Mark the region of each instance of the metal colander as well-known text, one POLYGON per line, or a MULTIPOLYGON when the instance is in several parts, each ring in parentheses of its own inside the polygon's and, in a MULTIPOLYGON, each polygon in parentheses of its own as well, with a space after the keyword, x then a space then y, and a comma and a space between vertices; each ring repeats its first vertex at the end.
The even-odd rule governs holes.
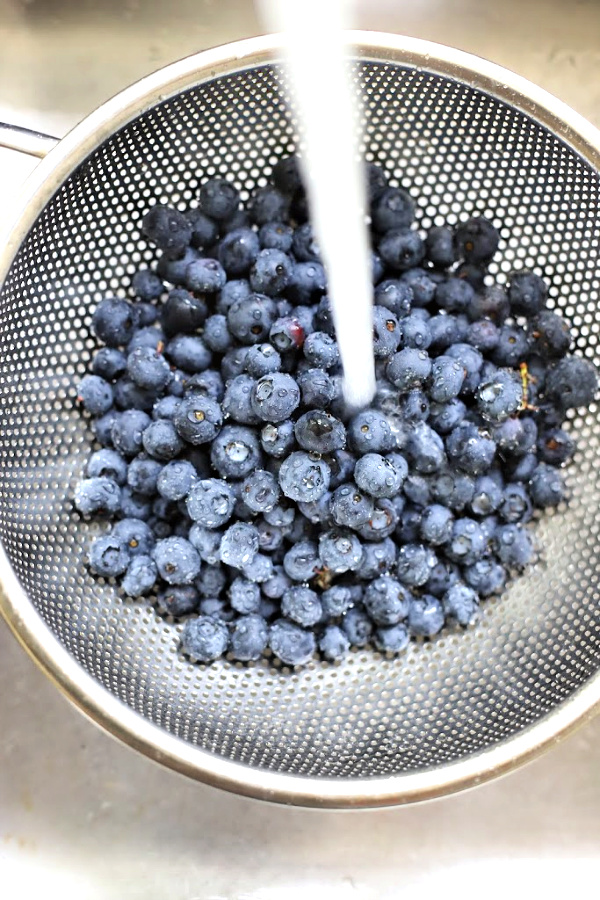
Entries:
MULTIPOLYGON (((246 198, 279 157, 294 151, 294 125, 281 94, 277 38, 262 38, 197 55, 149 77, 96 111, 53 149, 35 172, 0 262, 0 528, 3 613, 21 641, 66 694, 95 721, 149 756, 198 779, 245 794, 283 802, 326 807, 376 806, 422 799, 472 785, 527 759, 587 716, 600 697, 600 482, 600 426, 597 406, 569 420, 579 450, 567 474, 571 503, 539 521, 540 561, 498 600, 486 600, 477 626, 413 646, 399 659, 386 659, 371 650, 355 650, 339 667, 315 662, 297 673, 264 661, 248 666, 222 661, 207 667, 190 664, 177 650, 181 627, 157 616, 150 605, 125 599, 113 584, 89 576, 84 560, 90 540, 104 526, 82 523, 72 509, 72 494, 93 445, 91 429, 74 404, 77 382, 87 369, 96 343, 90 335, 91 312, 106 293, 120 294, 140 263, 154 260, 154 252, 140 236, 140 220, 150 203, 162 202, 185 208, 195 199, 200 181, 216 174, 230 176, 246 198)), ((501 225, 503 240, 491 272, 502 282, 513 267, 532 267, 551 282, 549 306, 560 309, 573 326, 578 352, 599 360, 600 142, 596 131, 565 106, 515 75, 463 53, 396 36, 355 33, 354 81, 365 106, 365 153, 415 196, 420 227, 482 213, 501 225)))

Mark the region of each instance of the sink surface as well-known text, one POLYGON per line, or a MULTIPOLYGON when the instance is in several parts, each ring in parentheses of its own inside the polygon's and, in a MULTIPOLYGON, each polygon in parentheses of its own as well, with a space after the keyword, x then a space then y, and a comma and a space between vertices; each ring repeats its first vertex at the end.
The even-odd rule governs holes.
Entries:
MULTIPOLYGON (((550 897, 583 888, 597 874, 600 851, 600 720, 594 721, 528 767, 474 791, 414 807, 362 813, 328 813, 269 806, 209 789, 161 768, 112 740, 77 713, 39 672, 0 621, 0 670, 5 683, 0 695, 0 868, 6 896, 101 900, 200 900, 300 898, 312 889, 329 898, 436 897, 456 893, 465 898, 546 893, 550 897)), ((80 0, 0 0, 0 118, 60 135, 111 94, 160 66, 199 49, 261 32, 250 3, 239 0, 173 0, 168 6, 158 0, 80 0)), ((594 0, 485 3, 475 0, 413 0, 408 11, 395 0, 357 3, 359 27, 401 32, 457 46, 508 66, 552 91, 600 127, 600 6, 594 0)), ((18 187, 36 163, 0 150, 0 217, 18 203, 18 187)))

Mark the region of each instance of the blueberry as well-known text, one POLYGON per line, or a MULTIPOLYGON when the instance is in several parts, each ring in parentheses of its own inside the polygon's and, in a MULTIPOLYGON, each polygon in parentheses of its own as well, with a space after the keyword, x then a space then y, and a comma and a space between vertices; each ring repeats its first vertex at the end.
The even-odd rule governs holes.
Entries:
POLYGON ((386 309, 399 319, 403 318, 410 314, 413 300, 413 292, 410 286, 399 280, 387 279, 379 284, 376 288, 374 294, 374 301, 377 306, 386 309))
POLYGON ((354 416, 350 421, 348 427, 348 437, 351 448, 360 454, 369 452, 384 453, 390 450, 394 445, 394 440, 391 428, 387 418, 376 410, 365 410, 354 416))
POLYGON ((170 291, 166 301, 160 312, 160 319, 165 335, 171 337, 177 334, 192 333, 202 326, 207 317, 207 306, 204 300, 195 297, 188 291, 180 288, 176 288, 170 291))
POLYGON ((238 568, 251 562, 258 552, 259 542, 259 535, 255 526, 247 523, 239 522, 230 526, 222 536, 220 547, 220 558, 223 563, 238 568))
POLYGON ((405 348, 392 356, 387 364, 386 373, 387 379, 403 393, 414 388, 418 388, 429 378, 432 368, 432 362, 426 351, 413 348, 405 348))
POLYGON ((456 228, 454 237, 456 254, 458 258, 477 264, 482 263, 486 264, 492 259, 498 248, 500 236, 496 227, 486 217, 480 216, 471 218, 456 228))
POLYGON ((419 544, 405 544, 399 548, 397 563, 397 578, 404 584, 411 586, 420 586, 425 584, 429 578, 431 571, 437 562, 437 558, 431 549, 419 544))
POLYGON ((171 537, 158 541, 154 549, 153 556, 160 575, 168 584, 177 585, 192 583, 200 570, 200 558, 197 551, 190 542, 181 537, 171 537))
POLYGON ((593 401, 598 389, 598 378, 595 366, 591 361, 575 356, 570 356, 550 367, 547 374, 545 389, 546 398, 553 403, 561 410, 589 406, 593 401))
POLYGON ((151 497, 156 493, 158 478, 163 468, 162 463, 156 460, 151 459, 144 455, 139 455, 130 462, 127 472, 127 485, 137 494, 146 497, 151 497))
POLYGON ((499 366, 506 366, 515 367, 525 360, 530 351, 530 342, 527 334, 520 326, 504 324, 499 330, 498 335, 498 342, 492 353, 492 359, 495 364, 499 366))
POLYGON ((529 323, 527 332, 531 342, 532 349, 542 360, 561 359, 568 351, 572 341, 571 332, 567 323, 562 317, 548 309, 544 309, 533 318, 529 323))
POLYGON ((426 255, 427 259, 435 266, 443 269, 448 268, 456 262, 456 255, 453 232, 446 226, 433 226, 428 232, 425 243, 426 255))
POLYGON ((124 486, 121 491, 120 505, 122 514, 127 517, 149 520, 151 513, 151 504, 147 497, 134 492, 129 486, 124 486))
POLYGON ((413 598, 410 607, 408 619, 408 624, 410 632, 416 636, 431 637, 438 633, 442 628, 444 624, 444 613, 442 605, 438 599, 430 595, 426 594, 422 596, 413 598))
POLYGON ((231 622, 234 618, 235 614, 225 599, 217 597, 200 597, 198 609, 201 616, 209 616, 220 620, 224 622, 231 622))
POLYGON ((337 450, 327 456, 327 462, 331 470, 330 487, 333 490, 352 478, 353 473, 356 461, 356 457, 351 453, 345 450, 337 450))
POLYGON ((412 424, 427 420, 430 411, 430 407, 428 399, 426 395, 422 390, 415 388, 397 397, 395 404, 401 420, 407 424, 412 424))
MULTIPOLYGON (((379 359, 386 359, 396 352, 400 344, 403 333, 397 319, 393 313, 381 306, 375 306, 373 309, 373 335, 374 341, 373 348, 375 357, 379 359)), ((408 321, 408 319, 404 319, 403 323, 408 321)))
POLYGON ((465 371, 459 361, 450 357, 442 355, 436 358, 432 364, 431 379, 428 389, 430 399, 437 403, 446 403, 459 396, 465 377, 465 371))
POLYGON ((431 501, 431 479, 417 473, 411 471, 404 480, 403 487, 404 496, 415 505, 423 507, 427 506, 431 501))
POLYGON ((197 336, 180 334, 170 340, 165 348, 165 354, 174 365, 186 372, 193 373, 202 372, 210 366, 212 359, 212 354, 201 338, 197 336))
POLYGON ((138 348, 145 347, 149 349, 155 350, 164 342, 165 336, 163 330, 155 325, 137 328, 127 346, 128 355, 138 348))
POLYGON ((407 458, 415 471, 424 474, 431 474, 439 471, 444 465, 446 460, 443 439, 431 427, 422 421, 412 426, 404 449, 407 458))
POLYGON ((361 543, 358 537, 348 530, 338 528, 322 533, 319 539, 319 555, 324 566, 335 573, 341 573, 358 569, 362 561, 363 551, 361 543))
POLYGON ((339 363, 339 351, 337 343, 334 338, 324 332, 316 331, 307 336, 303 345, 303 351, 304 355, 308 361, 313 367, 326 370, 335 366, 339 363))
POLYGON ((433 546, 438 546, 446 543, 450 538, 452 534, 453 518, 452 512, 446 507, 439 504, 431 504, 424 509, 422 516, 420 527, 420 535, 423 540, 433 546))
POLYGON ((247 275, 259 255, 260 247, 258 237, 254 231, 249 228, 238 228, 230 231, 221 241, 218 251, 218 257, 221 265, 229 278, 236 278, 247 275))
POLYGON ((268 627, 263 617, 257 614, 243 616, 236 621, 232 629, 230 640, 230 651, 234 659, 245 662, 259 659, 266 648, 268 641, 268 627))
POLYGON ((260 378, 253 386, 251 396, 251 402, 252 408, 257 416, 264 421, 275 423, 285 421, 300 403, 300 391, 296 382, 291 376, 280 372, 276 372, 260 378))
POLYGON ((480 319, 489 319, 499 326, 503 323, 510 313, 510 306, 507 293, 503 286, 495 284, 485 286, 474 295, 472 302, 468 311, 468 315, 471 321, 476 321, 480 319))
POLYGON ((284 592, 281 603, 281 610, 284 616, 289 619, 304 627, 309 627, 316 624, 322 617, 323 610, 318 596, 314 591, 309 588, 301 586, 295 586, 289 588, 284 592))
POLYGON ((344 614, 342 622, 342 629, 349 640, 351 645, 360 648, 365 646, 371 641, 373 634, 373 625, 369 617, 364 610, 356 607, 350 609, 344 614))
POLYGON ((149 210, 142 219, 141 231, 144 236, 161 250, 166 251, 175 256, 184 251, 190 242, 192 229, 188 219, 180 212, 165 205, 156 205, 149 210))
POLYGON ((219 532, 205 527, 195 523, 190 529, 188 537, 190 542, 196 549, 202 561, 214 566, 220 560, 219 551, 222 534, 219 532))
POLYGON ((82 404, 86 410, 95 416, 101 416, 107 412, 111 407, 113 403, 113 390, 110 384, 98 375, 86 375, 79 384, 78 389, 78 399, 82 404))
POLYGON ((200 598, 198 592, 194 586, 190 585, 182 585, 180 586, 173 586, 160 591, 157 596, 157 609, 160 614, 170 616, 174 618, 181 618, 197 611, 200 604, 200 598))
POLYGON ((376 164, 371 162, 364 162, 364 169, 366 181, 367 195, 369 203, 373 203, 379 199, 385 190, 388 184, 387 178, 383 168, 376 164))
POLYGON ((223 567, 219 563, 212 565, 206 565, 202 567, 199 575, 195 580, 194 584, 199 593, 202 597, 218 597, 224 589, 228 580, 227 575, 223 567))
POLYGON ((519 458, 504 462, 504 469, 506 476, 515 482, 528 482, 536 468, 538 463, 537 455, 532 452, 528 452, 519 458))
MULTIPOLYGON (((184 393, 185 399, 198 396, 202 397, 206 397, 218 403, 222 401, 224 394, 224 385, 223 380, 219 372, 211 369, 191 376, 187 378, 184 393)), ((179 406, 177 406, 174 411, 175 412, 179 406)))
POLYGON ((221 178, 214 178, 203 183, 199 193, 199 202, 200 210, 206 215, 219 222, 227 219, 235 213, 239 204, 239 193, 231 182, 221 178))
POLYGON ((312 368, 300 373, 297 377, 297 383, 300 390, 302 406, 313 408, 322 408, 330 404, 336 395, 336 388, 334 383, 330 376, 323 369, 317 368, 312 368))
POLYGON ((241 426, 225 426, 213 441, 211 447, 211 462, 213 466, 222 477, 244 478, 259 465, 261 456, 257 437, 251 429, 241 426))
POLYGON ((125 372, 127 363, 126 357, 122 352, 115 348, 109 347, 102 347, 97 352, 94 357, 92 366, 94 375, 98 376, 107 381, 113 381, 125 372))
POLYGON ((160 419, 151 422, 144 431, 143 436, 143 446, 146 453, 154 458, 161 460, 171 460, 181 452, 183 444, 177 431, 174 424, 169 419, 160 419))
POLYGON ((381 627, 376 630, 374 638, 374 645, 381 653, 392 654, 396 654, 405 650, 409 643, 409 632, 404 624, 400 623, 389 627, 381 627))
POLYGON ((227 311, 227 320, 229 329, 232 335, 243 344, 249 345, 263 342, 268 337, 271 327, 275 321, 277 312, 276 307, 272 299, 261 294, 252 293, 248 298, 234 301, 227 311))
POLYGON ((425 592, 440 599, 448 589, 460 579, 460 570, 457 565, 445 559, 440 559, 432 569, 430 576, 424 587, 425 592))
POLYGON ((348 638, 341 628, 336 625, 328 625, 324 630, 318 642, 318 648, 325 659, 330 662, 336 662, 342 659, 347 653, 350 647, 350 642, 348 638))
POLYGON ((269 330, 269 338, 272 344, 282 353, 299 348, 303 345, 306 335, 305 330, 297 317, 292 315, 288 315, 279 318, 272 324, 269 330))
POLYGON ((247 206, 248 212, 253 222, 259 225, 263 225, 269 222, 278 222, 286 219, 288 214, 289 204, 288 198, 275 187, 271 185, 257 188, 249 199, 247 206))
POLYGON ((529 492, 534 505, 540 508, 545 508, 557 506, 565 497, 565 488, 561 474, 558 469, 541 461, 530 478, 529 485, 529 492))
POLYGON ((308 222, 299 226, 295 229, 293 237, 292 248, 295 258, 300 262, 307 262, 312 261, 317 262, 321 262, 321 258, 320 251, 314 236, 312 225, 308 222))
POLYGON ((218 234, 218 226, 213 220, 198 208, 188 210, 185 214, 192 228, 190 242, 192 247, 199 249, 205 249, 211 247, 216 241, 218 234))
POLYGON ((474 491, 470 504, 470 509, 472 513, 478 516, 485 516, 489 515, 498 509, 502 501, 503 495, 502 485, 497 480, 486 475, 482 475, 475 480, 474 491))
POLYGON ((197 481, 192 487, 186 501, 187 510, 190 517, 204 527, 213 529, 220 527, 229 521, 233 513, 235 502, 235 495, 230 485, 219 479, 210 478, 197 481))
POLYGON ((363 548, 363 559, 359 568, 356 572, 357 576, 362 580, 367 581, 371 581, 379 576, 387 573, 392 569, 395 564, 396 558, 396 545, 390 537, 386 537, 382 540, 374 542, 366 543, 363 548))
POLYGON ((480 381, 480 374, 483 363, 483 358, 481 353, 473 347, 466 343, 460 342, 450 347, 446 350, 445 355, 458 361, 462 366, 465 371, 465 378, 461 392, 461 394, 470 394, 475 390, 480 381))
POLYGON ((393 229, 407 230, 415 219, 415 211, 414 204, 409 194, 401 188, 387 187, 371 205, 371 219, 373 228, 379 232, 387 232, 393 229))
POLYGON ((124 573, 130 562, 130 555, 117 538, 109 534, 98 537, 92 542, 89 552, 89 567, 93 573, 106 578, 115 577, 124 573))
POLYGON ((372 541, 379 542, 393 533, 396 527, 398 520, 398 514, 392 502, 388 499, 378 499, 374 503, 372 512, 367 522, 357 528, 360 537, 368 541, 372 541))
POLYGON ((294 268, 294 264, 290 257, 283 252, 275 249, 265 249, 260 251, 250 271, 249 279, 252 290, 271 297, 281 294, 292 281, 294 268))
POLYGON ((262 225, 259 231, 259 238, 260 246, 264 249, 275 249, 287 253, 292 248, 293 229, 282 222, 273 221, 262 225))
POLYGON ((256 344, 249 348, 246 358, 246 368, 248 372, 253 378, 258 379, 264 375, 279 371, 281 367, 281 356, 270 343, 264 343, 262 344, 256 344))
POLYGON ((299 418, 295 425, 294 431, 298 444, 305 450, 321 454, 326 454, 336 450, 344 449, 346 442, 346 431, 342 422, 323 410, 310 410, 299 418))
POLYGON ((545 307, 548 291, 547 286, 542 278, 530 271, 511 272, 508 294, 512 312, 517 315, 532 317, 541 311, 545 307))
POLYGON ((303 665, 309 662, 316 650, 316 643, 314 635, 310 632, 284 619, 278 619, 271 625, 269 635, 269 645, 274 655, 286 665, 292 666, 303 665))
POLYGON ((317 458, 312 459, 310 455, 304 452, 293 452, 284 460, 279 473, 279 483, 284 494, 292 500, 308 502, 317 500, 328 490, 330 479, 330 468, 323 460, 317 458))
POLYGON ((492 353, 499 343, 500 337, 500 332, 497 326, 490 319, 481 319, 470 324, 466 338, 467 342, 478 350, 483 353, 492 353))
POLYGON ((429 272, 417 267, 404 272, 400 277, 400 283, 411 289, 412 295, 412 305, 415 307, 425 307, 433 300, 436 289, 436 283, 433 277, 433 273, 429 272))
POLYGON ((473 497, 475 486, 474 479, 469 475, 458 472, 446 471, 433 478, 430 485, 432 501, 446 505, 455 512, 460 512, 470 503, 473 497))
POLYGON ((493 437, 501 453, 505 456, 521 456, 535 448, 537 437, 537 427, 533 419, 526 418, 508 417, 493 429, 493 437))
POLYGON ((252 377, 246 374, 241 374, 232 379, 227 383, 222 403, 222 410, 224 415, 242 424, 249 425, 257 424, 261 421, 254 411, 251 401, 252 391, 256 383, 252 377))
POLYGON ((354 471, 354 478, 359 488, 374 497, 379 498, 389 498, 398 493, 406 475, 406 470, 395 466, 393 461, 376 453, 367 453, 357 461, 354 471))
POLYGON ((520 524, 508 524, 498 528, 495 537, 495 543, 500 561, 510 569, 522 570, 528 565, 533 556, 533 547, 529 533, 520 524))
POLYGON ((429 349, 433 352, 439 353, 444 351, 459 340, 457 321, 457 317, 451 314, 439 313, 429 319, 428 324, 431 340, 429 349))
POLYGON ((523 400, 523 389, 519 375, 509 369, 499 369, 491 379, 481 382, 476 392, 475 397, 478 411, 484 419, 496 423, 501 422, 520 410, 523 400))
POLYGON ((468 422, 464 422, 456 427, 446 438, 446 450, 451 461, 459 468, 470 475, 480 475, 488 471, 494 458, 496 446, 494 441, 480 432, 475 425, 468 422))
POLYGON ((127 481, 127 463, 120 454, 113 450, 106 448, 93 453, 88 461, 86 471, 88 478, 101 477, 103 476, 111 479, 121 486, 127 481))
POLYGON ((462 279, 451 276, 436 287, 435 298, 439 307, 451 313, 462 313, 466 312, 471 308, 475 298, 475 292, 472 286, 466 281, 462 279))
POLYGON ((371 582, 367 587, 364 594, 364 606, 375 624, 381 626, 387 626, 396 624, 408 615, 411 597, 409 591, 396 579, 388 575, 383 575, 371 582))
POLYGON ((455 399, 443 404, 432 404, 429 411, 428 422, 438 433, 443 435, 447 434, 455 428, 464 419, 466 412, 465 404, 460 399, 455 399))
POLYGON ((126 595, 133 597, 140 597, 152 591, 156 582, 157 576, 157 569, 155 564, 151 557, 147 555, 137 555, 129 564, 122 582, 122 588, 126 595))
POLYGON ((452 561, 465 565, 471 565, 483 556, 486 550, 486 537, 479 523, 472 519, 466 517, 457 519, 453 524, 451 538, 445 547, 445 553, 452 561))
POLYGON ((145 521, 135 518, 123 518, 113 528, 112 535, 115 539, 119 540, 130 556, 133 557, 140 555, 150 555, 155 545, 155 539, 151 529, 145 521))
POLYGON ((281 159, 274 166, 271 174, 271 178, 277 188, 285 194, 292 195, 303 188, 299 159, 295 154, 281 159))
POLYGON ((76 486, 74 494, 74 506, 83 516, 89 516, 97 514, 112 516, 118 512, 121 504, 121 490, 118 483, 111 478, 104 476, 99 476, 81 480, 76 486))
POLYGON ((148 302, 137 302, 133 304, 134 317, 139 326, 146 327, 155 324, 158 318, 159 312, 156 306, 148 302))
POLYGON ((206 663, 216 660, 226 652, 229 644, 229 631, 226 623, 216 617, 203 615, 186 621, 182 635, 182 651, 194 660, 206 663))
POLYGON ((139 387, 126 375, 117 380, 114 386, 114 401, 116 406, 121 410, 128 410, 132 408, 146 412, 152 411, 158 393, 155 391, 148 391, 139 387))
POLYGON ((511 523, 522 522, 527 522, 531 518, 532 512, 532 505, 528 495, 522 484, 510 484, 505 487, 502 501, 498 509, 498 514, 503 521, 511 523))
POLYGON ((453 270, 453 274, 458 278, 462 279, 469 283, 477 292, 483 292, 485 288, 485 279, 487 272, 487 266, 484 264, 478 264, 466 262, 462 262, 453 270))
POLYGON ((241 490, 244 503, 255 513, 263 513, 272 510, 278 501, 280 496, 280 491, 279 486, 274 476, 270 473, 264 470, 256 469, 244 479, 241 490))
POLYGON ((186 276, 189 265, 200 257, 199 251, 191 247, 187 247, 182 254, 174 258, 170 252, 164 252, 158 261, 156 268, 157 274, 166 282, 170 284, 182 287, 186 287, 186 276))
POLYGON ((503 566, 491 558, 487 557, 479 560, 472 565, 463 568, 463 574, 466 582, 480 597, 487 597, 492 595, 501 593, 504 588, 506 581, 506 574, 503 566))
POLYGON ((378 245, 378 251, 385 263, 393 269, 401 272, 419 266, 425 255, 425 249, 424 244, 417 232, 398 229, 387 231, 378 245))
POLYGON ((336 524, 356 529, 367 523, 373 512, 373 500, 369 495, 360 491, 354 484, 343 484, 335 490, 332 496, 330 505, 331 513, 336 524))
POLYGON ((246 579, 241 577, 237 577, 232 582, 229 589, 230 606, 237 612, 245 615, 258 612, 260 604, 260 590, 259 586, 246 579))
MULTIPOLYGON (((576 449, 575 442, 568 433, 559 428, 551 428, 541 433, 537 443, 538 452, 542 461, 552 465, 560 465, 566 462, 573 457, 576 449)), ((92 475, 88 463, 88 475, 92 475)), ((94 474, 109 474, 99 472, 94 474)))
POLYGON ((178 435, 186 441, 194 445, 199 445, 213 441, 219 433, 223 420, 221 408, 217 402, 205 396, 195 393, 191 396, 181 401, 173 420, 174 427, 178 435))
POLYGON ((448 618, 454 619, 461 625, 466 626, 476 618, 479 605, 479 599, 477 594, 472 588, 460 583, 456 583, 447 590, 442 599, 443 611, 448 618))
POLYGON ((321 593, 321 600, 324 616, 328 618, 337 618, 345 614, 351 607, 353 603, 352 594, 350 590, 347 586, 339 585, 335 585, 321 593))
POLYGON ((127 359, 127 370, 130 377, 141 388, 158 393, 166 388, 172 377, 170 367, 162 354, 148 348, 141 347, 130 353, 127 359))
POLYGON ((154 273, 147 269, 140 269, 134 276, 132 280, 132 288, 136 297, 145 302, 150 302, 159 298, 165 289, 161 279, 154 273))

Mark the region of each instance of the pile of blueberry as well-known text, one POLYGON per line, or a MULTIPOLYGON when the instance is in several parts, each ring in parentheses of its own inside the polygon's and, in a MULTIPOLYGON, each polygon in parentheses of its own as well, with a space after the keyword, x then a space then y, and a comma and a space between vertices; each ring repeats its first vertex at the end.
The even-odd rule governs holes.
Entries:
POLYGON ((110 296, 100 302, 93 316, 93 330, 102 344, 79 388, 79 401, 91 417, 98 445, 75 492, 75 506, 83 517, 102 516, 117 520, 111 531, 92 542, 89 569, 100 577, 121 579, 122 590, 131 597, 152 596, 161 615, 185 619, 181 648, 190 658, 206 663, 224 655, 239 661, 257 660, 267 649, 286 666, 306 664, 317 651, 328 661, 340 660, 350 648, 371 645, 385 654, 402 652, 412 636, 432 637, 449 621, 466 627, 477 615, 481 601, 502 591, 509 576, 523 570, 535 555, 528 524, 535 510, 557 506, 565 496, 561 468, 575 452, 575 443, 562 426, 567 410, 591 404, 598 385, 592 363, 569 353, 572 337, 567 322, 547 306, 547 284, 532 271, 513 272, 507 287, 492 282, 487 268, 499 245, 499 232, 489 220, 477 216, 453 228, 436 225, 423 238, 414 225, 414 205, 407 191, 389 185, 381 167, 368 164, 374 290, 373 343, 379 389, 370 409, 347 412, 342 398, 340 362, 319 248, 312 233, 296 158, 290 157, 276 164, 270 185, 256 189, 243 210, 234 184, 216 177, 201 186, 198 206, 185 212, 157 205, 143 219, 142 234, 161 251, 155 270, 140 269, 132 280, 133 301, 110 296))

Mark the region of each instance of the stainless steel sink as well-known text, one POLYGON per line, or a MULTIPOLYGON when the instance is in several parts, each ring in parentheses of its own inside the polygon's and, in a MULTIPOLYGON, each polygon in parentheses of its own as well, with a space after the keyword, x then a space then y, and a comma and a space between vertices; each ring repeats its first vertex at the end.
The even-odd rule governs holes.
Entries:
MULTIPOLYGON (((197 900, 224 898, 264 899, 305 897, 308 889, 332 898, 427 897, 460 890, 462 897, 543 894, 552 897, 576 890, 597 873, 600 850, 600 719, 539 760, 510 776, 472 792, 416 807, 356 814, 324 813, 271 807, 208 789, 160 768, 111 740, 74 711, 34 666, 0 622, 0 669, 4 686, 0 694, 0 873, 3 897, 122 900, 126 898, 197 900)), ((60 135, 112 93, 159 66, 204 47, 260 32, 251 4, 240 0, 173 0, 169 6, 157 0, 84 0, 76 5, 66 0, 0 0, 0 117, 60 135)), ((374 0, 358 3, 358 26, 371 29, 397 31, 454 45, 497 61, 541 84, 600 126, 600 5, 594 0, 565 4, 560 0, 508 0, 496 5, 474 0, 374 0)), ((0 150, 0 219, 18 199, 18 186, 34 163, 0 150)))

